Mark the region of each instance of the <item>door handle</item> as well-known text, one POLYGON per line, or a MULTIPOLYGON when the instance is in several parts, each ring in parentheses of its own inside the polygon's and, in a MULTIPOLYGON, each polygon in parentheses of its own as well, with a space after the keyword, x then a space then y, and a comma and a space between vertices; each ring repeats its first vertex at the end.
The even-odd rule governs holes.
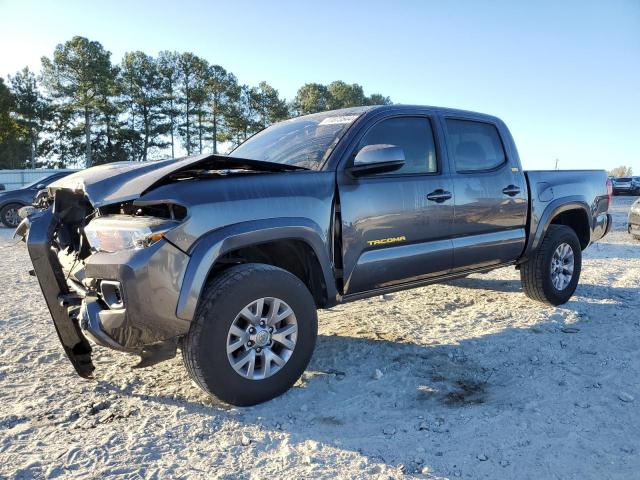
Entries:
POLYGON ((452 198, 452 196, 451 192, 446 191, 442 189, 437 189, 426 196, 427 200, 433 201, 437 203, 441 203, 447 200, 452 198))
POLYGON ((503 193, 509 196, 514 196, 520 193, 520 189, 518 186, 514 185, 509 185, 502 190, 503 193))

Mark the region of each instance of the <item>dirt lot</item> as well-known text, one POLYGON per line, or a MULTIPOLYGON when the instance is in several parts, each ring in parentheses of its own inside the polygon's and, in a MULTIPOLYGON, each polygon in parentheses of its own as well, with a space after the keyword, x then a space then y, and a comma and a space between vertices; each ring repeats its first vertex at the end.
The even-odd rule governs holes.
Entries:
MULTIPOLYGON (((615 197, 615 231, 585 252, 581 282, 573 299, 561 308, 545 308, 522 295, 517 271, 507 268, 457 281, 345 305, 321 313, 317 351, 303 380, 286 395, 257 407, 237 410, 211 401, 190 382, 178 358, 150 369, 132 370, 136 359, 97 347, 97 381, 84 381, 75 375, 60 346, 35 279, 26 273, 30 267, 24 244, 2 249, 0 320, 0 478, 94 478, 108 474, 126 478, 255 478, 278 477, 399 478, 637 478, 640 467, 640 246, 626 234, 626 213, 634 198, 615 197)), ((0 244, 8 245, 11 232, 1 228, 0 244)))

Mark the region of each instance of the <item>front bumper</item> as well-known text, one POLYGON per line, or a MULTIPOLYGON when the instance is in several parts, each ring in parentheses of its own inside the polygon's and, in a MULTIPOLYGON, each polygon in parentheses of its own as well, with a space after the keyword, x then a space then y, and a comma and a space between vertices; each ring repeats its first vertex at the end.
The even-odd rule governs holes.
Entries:
POLYGON ((70 268, 64 257, 52 245, 58 221, 50 209, 31 217, 27 240, 28 251, 36 274, 62 344, 77 372, 84 377, 91 377, 94 367, 91 361, 91 347, 87 338, 100 345, 145 356, 151 351, 171 356, 171 348, 167 351, 166 345, 172 346, 175 354, 176 339, 188 332, 190 322, 175 316, 180 288, 189 257, 170 243, 162 240, 144 249, 123 251, 114 253, 94 253, 74 268, 70 268), (103 282, 118 286, 120 302, 116 303, 104 297, 103 282))
MULTIPOLYGON (((28 251, 39 283, 52 317, 55 328, 67 356, 79 375, 85 378, 93 377, 94 366, 91 357, 92 348, 80 329, 77 318, 70 316, 70 310, 78 304, 77 300, 68 289, 62 269, 51 246, 50 238, 52 238, 56 224, 52 212, 49 210, 33 217, 29 226, 27 241, 28 251)), ((25 229, 25 224, 21 224, 18 229, 25 229)))
POLYGON ((149 247, 138 250, 130 250, 113 253, 96 253, 87 258, 84 263, 84 278, 95 282, 95 292, 89 292, 83 303, 95 302, 95 307, 85 309, 89 317, 97 316, 97 321, 102 331, 124 350, 135 351, 149 345, 167 340, 187 333, 191 322, 176 317, 176 309, 181 285, 189 257, 164 239, 149 247), (100 284, 104 281, 110 281, 120 285, 121 306, 109 308, 111 303, 102 295, 100 284))

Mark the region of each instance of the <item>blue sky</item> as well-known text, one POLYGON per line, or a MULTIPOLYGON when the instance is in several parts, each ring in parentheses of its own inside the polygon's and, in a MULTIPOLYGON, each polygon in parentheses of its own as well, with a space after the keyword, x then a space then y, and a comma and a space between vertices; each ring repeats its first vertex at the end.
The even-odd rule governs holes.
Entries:
POLYGON ((624 163, 640 173, 640 0, 578 1, 329 1, 164 1, 73 1, 0 0, 0 75, 5 77, 26 65, 38 70, 41 55, 51 55, 55 45, 79 34, 102 42, 117 62, 125 51, 142 50, 153 55, 161 50, 191 51, 234 72, 242 83, 255 84, 265 79, 290 100, 300 85, 307 82, 328 83, 336 79, 363 84, 366 94, 377 92, 391 96, 393 102, 434 105, 468 109, 494 114, 504 119, 514 134, 525 168, 553 168, 557 157, 561 168, 610 168, 624 163))

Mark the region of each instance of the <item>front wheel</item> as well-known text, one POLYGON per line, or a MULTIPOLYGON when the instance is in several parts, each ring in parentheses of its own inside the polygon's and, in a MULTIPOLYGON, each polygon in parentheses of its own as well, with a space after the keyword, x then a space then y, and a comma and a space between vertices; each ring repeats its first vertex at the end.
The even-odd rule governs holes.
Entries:
POLYGON ((183 343, 182 353, 186 368, 191 377, 202 389, 228 403, 239 406, 253 405, 274 398, 289 389, 303 373, 312 355, 317 334, 317 317, 315 303, 310 292, 299 278, 283 269, 261 264, 244 264, 227 269, 209 282, 202 295, 188 334, 183 343))
POLYGON ((13 228, 17 227, 20 222, 20 217, 18 211, 22 206, 21 204, 17 204, 13 203, 5 206, 0 210, 0 220, 4 226, 9 228, 13 228))
POLYGON ((520 275, 524 293, 531 299, 556 306, 567 302, 573 294, 577 286, 581 270, 581 246, 575 231, 569 227, 562 225, 550 225, 540 246, 532 257, 525 263, 521 265, 520 275))

